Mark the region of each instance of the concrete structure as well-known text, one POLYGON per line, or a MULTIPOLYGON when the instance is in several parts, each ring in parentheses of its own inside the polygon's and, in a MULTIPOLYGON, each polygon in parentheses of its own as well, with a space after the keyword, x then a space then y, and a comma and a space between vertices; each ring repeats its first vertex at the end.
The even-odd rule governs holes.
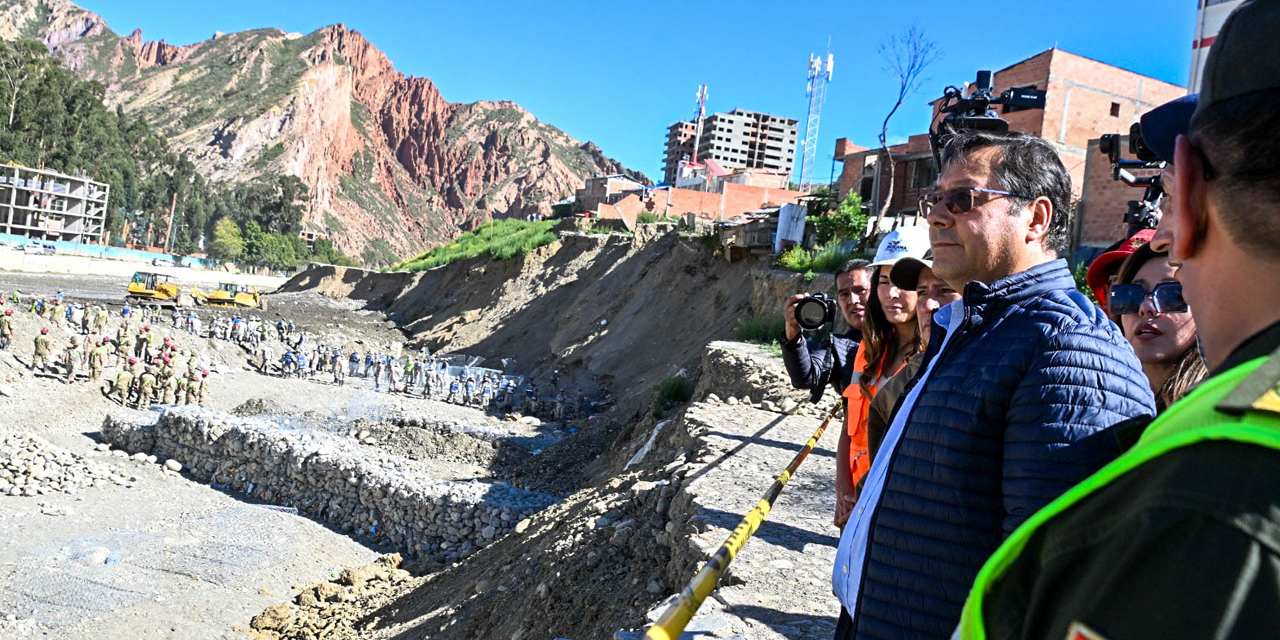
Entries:
MULTIPOLYGON (((1045 109, 1004 108, 999 115, 1010 123, 1010 129, 1043 137, 1053 144, 1071 175, 1074 199, 1085 194, 1086 165, 1098 154, 1096 141, 1102 134, 1123 132, 1146 111, 1186 93, 1184 88, 1054 48, 995 72, 993 81, 997 91, 1015 87, 1034 88, 1047 91, 1045 109)), ((835 159, 844 163, 837 190, 840 197, 855 189, 862 195, 864 204, 876 212, 888 196, 890 216, 915 213, 919 196, 936 182, 937 172, 926 134, 922 133, 889 148, 896 169, 890 198, 887 172, 880 167, 879 150, 859 147, 844 139, 837 140, 835 159)), ((1116 202, 1086 202, 1077 209, 1082 214, 1114 210, 1116 202)), ((1125 194, 1117 196, 1121 213, 1127 200, 1141 196, 1136 196, 1125 194)), ((933 118, 937 121, 939 103, 935 100, 933 118)))
MULTIPOLYGON (((703 132, 698 147, 697 157, 699 161, 712 160, 728 170, 755 168, 774 170, 789 176, 794 166, 798 120, 758 112, 736 109, 728 113, 714 113, 703 120, 703 132)), ((681 160, 692 160, 694 123, 679 121, 668 128, 666 151, 664 158, 664 182, 673 183, 681 160)))
POLYGON ((626 192, 644 187, 642 183, 632 178, 622 174, 603 175, 599 174, 586 180, 584 188, 575 192, 574 211, 578 213, 597 210, 601 204, 613 204, 625 196, 626 192))
POLYGON ((0 232, 43 241, 57 241, 93 244, 102 244, 110 185, 85 178, 75 177, 47 170, 11 165, 0 167, 0 232))
POLYGON ((678 121, 668 127, 665 152, 663 160, 664 174, 663 183, 672 185, 675 181, 681 161, 692 161, 694 148, 694 142, 696 127, 695 123, 687 121, 678 121))

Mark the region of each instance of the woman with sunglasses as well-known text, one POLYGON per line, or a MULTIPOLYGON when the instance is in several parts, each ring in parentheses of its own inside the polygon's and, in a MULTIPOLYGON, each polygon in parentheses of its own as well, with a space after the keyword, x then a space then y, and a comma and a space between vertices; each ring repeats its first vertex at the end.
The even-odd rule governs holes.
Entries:
POLYGON ((927 228, 922 227, 906 227, 889 233, 882 241, 871 265, 873 293, 868 297, 863 323, 863 339, 855 355, 854 369, 857 374, 842 394, 846 402, 846 424, 837 449, 837 506, 834 525, 844 528, 861 490, 860 482, 871 465, 867 424, 870 404, 881 384, 891 378, 902 369, 908 358, 919 350, 916 322, 916 292, 912 289, 901 289, 891 282, 889 276, 891 267, 902 258, 922 258, 929 249, 927 228))
POLYGON ((1117 320, 1140 361, 1156 398, 1157 411, 1162 411, 1182 397, 1206 376, 1206 369, 1196 346, 1196 329, 1194 319, 1182 295, 1181 284, 1174 279, 1176 269, 1168 263, 1167 254, 1154 251, 1149 244, 1143 244, 1126 258, 1110 291, 1108 308, 1113 318, 1117 320))

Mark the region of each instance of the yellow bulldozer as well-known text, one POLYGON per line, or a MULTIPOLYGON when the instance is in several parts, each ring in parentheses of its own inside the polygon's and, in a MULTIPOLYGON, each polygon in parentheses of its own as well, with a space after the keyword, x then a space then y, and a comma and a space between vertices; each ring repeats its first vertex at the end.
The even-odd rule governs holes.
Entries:
POLYGON ((183 293, 180 287, 172 277, 164 274, 148 272, 135 272, 126 289, 125 302, 132 304, 150 304, 164 307, 185 306, 191 306, 195 303, 192 295, 183 293))
POLYGON ((221 283, 216 290, 204 293, 193 286, 192 295, 197 304, 212 306, 265 309, 267 305, 265 297, 257 291, 255 287, 248 285, 238 285, 234 283, 221 283))

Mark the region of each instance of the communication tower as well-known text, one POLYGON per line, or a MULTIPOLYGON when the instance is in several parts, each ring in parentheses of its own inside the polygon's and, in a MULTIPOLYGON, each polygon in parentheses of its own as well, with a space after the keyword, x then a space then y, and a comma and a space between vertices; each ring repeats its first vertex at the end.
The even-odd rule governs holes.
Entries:
POLYGON ((807 74, 806 94, 808 98, 808 112, 806 134, 801 141, 800 190, 808 190, 812 185, 812 176, 815 164, 818 144, 819 123, 827 85, 832 80, 833 56, 828 50, 825 58, 811 54, 807 74))
POLYGON ((695 135, 693 145, 692 163, 697 164, 698 149, 703 128, 703 121, 705 117, 705 103, 707 98, 708 92, 706 84, 700 84, 696 96, 697 108, 694 119, 695 127, 695 135))

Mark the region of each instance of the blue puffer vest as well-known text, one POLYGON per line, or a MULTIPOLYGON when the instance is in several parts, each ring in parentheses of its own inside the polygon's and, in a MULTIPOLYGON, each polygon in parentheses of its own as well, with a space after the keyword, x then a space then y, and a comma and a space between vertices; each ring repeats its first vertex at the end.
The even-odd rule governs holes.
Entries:
POLYGON ((935 353, 946 329, 934 322, 927 359, 940 358, 917 401, 909 416, 896 450, 877 454, 892 456, 884 490, 874 512, 855 619, 857 638, 949 638, 959 621, 961 609, 978 570, 1004 538, 1027 517, 1118 455, 1121 449, 1109 428, 1121 422, 1155 414, 1154 399, 1140 365, 1120 330, 1079 292, 1064 260, 1056 260, 987 285, 972 281, 963 292, 963 319, 944 354, 935 353))

